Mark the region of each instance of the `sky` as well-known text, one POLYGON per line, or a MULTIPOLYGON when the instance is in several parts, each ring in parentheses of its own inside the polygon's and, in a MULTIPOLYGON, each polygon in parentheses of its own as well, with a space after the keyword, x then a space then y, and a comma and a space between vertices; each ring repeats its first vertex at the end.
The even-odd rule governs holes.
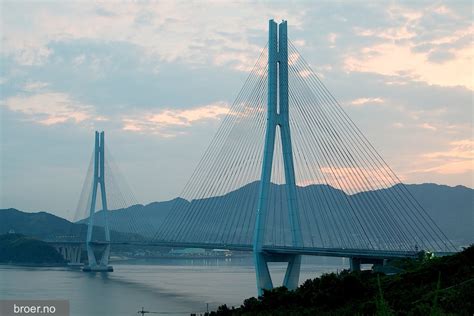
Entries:
POLYGON ((268 19, 288 20, 289 37, 344 108, 393 169, 405 183, 435 183, 474 187, 473 116, 473 10, 471 1, 344 1, 126 1, 1 1, 0 104, 1 157, 0 208, 12 207, 27 211, 47 211, 64 216, 76 207, 92 153, 95 130, 105 130, 107 146, 138 202, 145 203, 171 199, 179 195, 241 87, 267 40, 268 19))

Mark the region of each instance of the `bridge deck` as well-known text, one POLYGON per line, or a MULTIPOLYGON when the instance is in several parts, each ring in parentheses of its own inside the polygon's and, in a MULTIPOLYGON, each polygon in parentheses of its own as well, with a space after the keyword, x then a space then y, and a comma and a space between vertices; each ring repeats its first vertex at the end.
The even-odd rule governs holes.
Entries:
MULTIPOLYGON (((315 256, 340 257, 375 258, 416 258, 419 252, 413 251, 378 250, 370 249, 329 248, 315 247, 301 247, 267 245, 263 247, 263 251, 272 254, 297 254, 315 256)), ((146 242, 133 242, 125 241, 123 242, 111 242, 112 245, 124 245, 147 246, 165 247, 188 248, 217 249, 224 249, 249 252, 253 251, 252 245, 246 244, 229 244, 207 243, 175 242, 162 241, 146 242)), ((84 244, 84 241, 48 241, 54 244, 84 244)), ((105 245, 105 242, 97 241, 90 243, 94 245, 105 245)))

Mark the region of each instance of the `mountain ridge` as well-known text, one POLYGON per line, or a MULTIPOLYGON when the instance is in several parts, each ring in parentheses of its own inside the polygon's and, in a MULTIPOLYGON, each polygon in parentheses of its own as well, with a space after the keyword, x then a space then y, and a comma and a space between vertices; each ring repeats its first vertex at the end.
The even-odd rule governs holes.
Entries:
MULTIPOLYGON (((422 206, 430 216, 449 238, 455 241, 457 245, 464 245, 474 242, 474 237, 471 232, 474 225, 474 190, 465 186, 460 185, 454 186, 442 185, 434 183, 426 183, 422 184, 403 184, 422 206)), ((66 234, 74 225, 82 225, 81 231, 85 223, 84 219, 74 223, 58 216, 44 211, 34 213, 18 211, 16 219, 11 218, 12 208, 0 210, 0 233, 5 233, 12 229, 20 233, 29 233, 40 238, 45 238, 48 234, 47 229, 59 233, 66 234), (40 228, 47 223, 47 227, 40 228)), ((179 197, 169 200, 151 202, 147 204, 138 204, 122 209, 111 211, 111 220, 116 221, 118 231, 137 233, 130 229, 130 222, 132 218, 137 221, 136 226, 144 227, 144 235, 147 230, 152 234, 167 215, 176 206, 202 202, 202 200, 190 201, 179 197)), ((254 194, 258 187, 258 181, 221 196, 208 198, 218 200, 236 194, 254 194)), ((334 190, 340 194, 344 192, 330 186, 317 184, 297 188, 302 191, 321 190, 334 190)), ((402 183, 386 189, 362 192, 346 196, 353 197, 358 195, 377 194, 396 189, 402 183)), ((96 225, 103 226, 103 213, 99 211, 96 216, 96 225)))

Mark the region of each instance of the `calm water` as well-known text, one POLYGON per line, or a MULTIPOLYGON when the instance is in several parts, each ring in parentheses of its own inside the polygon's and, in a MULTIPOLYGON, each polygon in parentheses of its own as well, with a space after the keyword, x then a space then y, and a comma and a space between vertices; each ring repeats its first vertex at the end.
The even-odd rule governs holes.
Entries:
MULTIPOLYGON (((175 315, 187 315, 191 312, 205 312, 207 302, 210 308, 215 309, 218 305, 239 306, 244 299, 256 295, 255 276, 251 258, 243 258, 228 260, 219 259, 205 260, 176 260, 162 259, 158 260, 117 262, 112 263, 115 271, 111 273, 87 273, 66 268, 33 268, 6 266, 0 266, 0 299, 70 299, 71 315, 128 315, 135 315, 142 306, 149 311, 164 312, 171 312, 175 315)), ((339 258, 304 258, 300 282, 318 276, 324 272, 329 272, 348 267, 348 263, 339 258)), ((274 284, 281 284, 285 270, 285 264, 270 264, 274 284)))

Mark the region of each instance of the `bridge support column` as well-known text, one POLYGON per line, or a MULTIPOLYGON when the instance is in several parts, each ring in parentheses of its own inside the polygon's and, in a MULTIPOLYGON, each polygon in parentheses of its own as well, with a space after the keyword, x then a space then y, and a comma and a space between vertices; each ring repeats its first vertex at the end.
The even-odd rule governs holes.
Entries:
POLYGON ((291 290, 293 290, 297 288, 298 287, 300 271, 301 263, 301 255, 292 255, 288 262, 288 266, 286 272, 283 283, 284 286, 291 290))
POLYGON ((273 284, 269 270, 267 258, 265 256, 262 252, 255 252, 254 255, 256 273, 257 283, 257 288, 259 292, 259 296, 263 294, 263 289, 271 289, 273 288, 273 284))
POLYGON ((81 260, 82 249, 81 245, 76 245, 78 246, 71 247, 71 253, 69 263, 69 265, 73 266, 82 265, 81 260))
POLYGON ((268 209, 268 197, 270 185, 277 127, 279 127, 281 137, 284 168, 285 184, 287 195, 288 213, 291 230, 293 246, 302 246, 302 240, 296 193, 296 186, 289 120, 288 87, 288 54, 287 31, 287 22, 283 21, 280 25, 270 19, 269 23, 268 66, 268 101, 267 120, 264 153, 260 184, 259 201, 256 220, 253 246, 258 295, 262 295, 264 289, 272 289, 273 287, 267 263, 271 261, 288 262, 288 266, 283 284, 290 289, 295 289, 298 285, 301 261, 301 255, 270 255, 262 250, 265 240, 265 228, 268 209))
POLYGON ((92 191, 92 196, 90 209, 86 245, 88 260, 88 265, 83 268, 83 271, 89 272, 98 271, 113 271, 112 266, 108 266, 110 254, 110 232, 107 213, 108 213, 105 185, 105 151, 104 132, 95 132, 94 168, 94 175, 92 191), (93 234, 95 210, 97 197, 97 191, 100 184, 102 207, 105 219, 104 231, 105 237, 105 248, 101 249, 94 246, 97 244, 93 242, 93 234), (102 254, 99 263, 97 263, 95 252, 102 250, 102 254))
POLYGON ((361 271, 361 260, 358 258, 350 258, 350 271, 353 272, 357 271, 361 271))
POLYGON ((256 271, 257 281, 257 288, 259 292, 259 296, 263 295, 263 290, 270 290, 273 288, 273 284, 268 266, 268 262, 287 262, 288 264, 283 282, 283 286, 284 286, 290 290, 294 290, 298 287, 300 271, 301 261, 301 255, 288 255, 274 254, 262 252, 256 252, 254 255, 256 271))
POLYGON ((78 266, 82 265, 81 262, 81 252, 82 248, 80 244, 68 245, 60 244, 55 246, 56 249, 67 262, 68 266, 78 266))

